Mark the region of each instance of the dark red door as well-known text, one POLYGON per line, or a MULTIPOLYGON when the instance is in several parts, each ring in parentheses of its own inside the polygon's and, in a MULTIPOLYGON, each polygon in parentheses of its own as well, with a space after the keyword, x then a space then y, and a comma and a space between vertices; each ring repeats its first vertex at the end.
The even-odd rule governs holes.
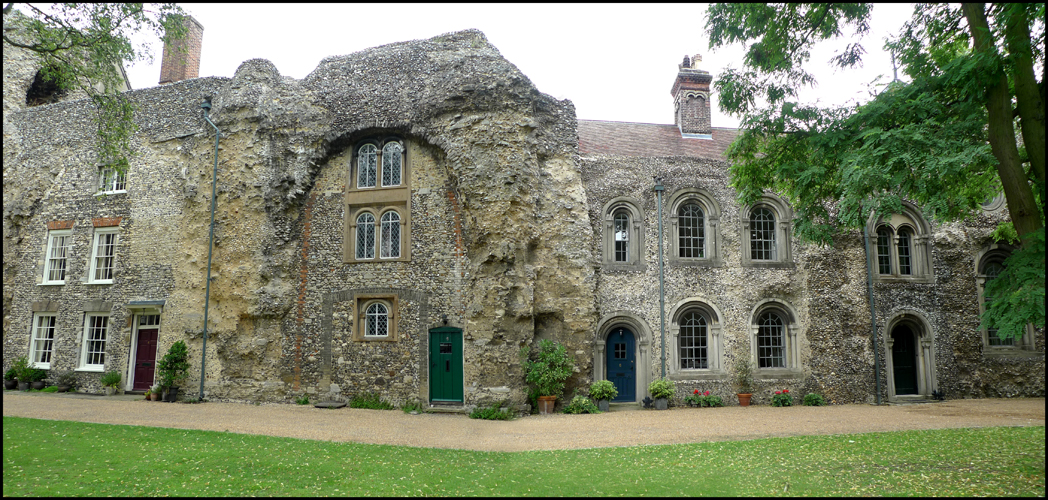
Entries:
POLYGON ((138 332, 138 339, 136 353, 133 390, 145 390, 151 387, 154 382, 155 365, 157 348, 158 328, 140 328, 138 332))

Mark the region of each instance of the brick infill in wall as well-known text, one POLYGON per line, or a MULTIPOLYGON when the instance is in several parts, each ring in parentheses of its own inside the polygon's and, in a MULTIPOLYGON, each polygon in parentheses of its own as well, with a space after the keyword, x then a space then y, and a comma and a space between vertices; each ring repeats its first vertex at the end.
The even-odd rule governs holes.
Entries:
POLYGON ((68 220, 64 221, 51 221, 47 223, 48 230, 58 230, 71 229, 74 224, 74 220, 68 220))
POLYGON ((301 255, 302 261, 300 273, 299 293, 297 299, 295 349, 294 357, 295 361, 292 390, 299 391, 301 383, 302 361, 302 345, 304 322, 305 299, 308 277, 309 240, 311 233, 311 226, 312 212, 316 199, 317 191, 313 190, 307 201, 304 212, 304 220, 302 236, 302 246, 301 255))
POLYGON ((100 217, 98 218, 93 218, 92 221, 94 227, 108 227, 119 226, 119 225, 123 217, 114 217, 110 218, 104 217, 100 217))

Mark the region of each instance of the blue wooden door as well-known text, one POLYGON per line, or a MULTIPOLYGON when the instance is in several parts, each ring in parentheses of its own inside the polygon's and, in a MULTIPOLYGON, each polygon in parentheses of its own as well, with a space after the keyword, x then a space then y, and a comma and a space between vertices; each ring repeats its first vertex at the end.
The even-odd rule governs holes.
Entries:
POLYGON ((636 380, 635 337, 630 330, 621 327, 616 329, 607 337, 606 346, 606 378, 613 383, 618 391, 618 396, 612 401, 621 402, 636 402, 636 380))

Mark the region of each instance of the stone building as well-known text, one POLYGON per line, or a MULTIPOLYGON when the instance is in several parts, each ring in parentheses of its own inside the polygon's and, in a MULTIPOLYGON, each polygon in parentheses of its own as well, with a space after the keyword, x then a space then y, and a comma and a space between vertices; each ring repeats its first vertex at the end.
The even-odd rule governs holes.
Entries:
MULTIPOLYGON (((675 125, 577 120, 571 102, 544 95, 479 32, 470 30, 327 58, 303 81, 282 76, 268 60, 245 61, 232 78, 197 77, 193 69, 165 68, 170 84, 127 92, 138 107, 135 153, 125 175, 94 160, 91 105, 82 99, 26 107, 24 84, 35 72, 33 59, 4 46, 4 367, 23 354, 42 368, 75 370, 85 391, 98 391, 102 371, 121 371, 126 390, 143 390, 155 381, 154 363, 174 341, 186 340, 191 352, 190 393, 200 384, 215 132, 203 117, 202 103, 222 135, 217 139, 217 202, 203 388, 211 399, 287 401, 303 393, 334 401, 373 391, 391 401, 467 407, 493 400, 528 402, 518 351, 542 338, 563 342, 576 357, 568 392, 595 379, 614 379, 625 401, 643 400, 649 382, 663 375, 678 381, 678 393, 705 387, 733 399, 728 375, 739 357, 754 361, 761 390, 818 391, 837 403, 875 400, 875 365, 863 238, 857 231, 835 249, 802 244, 790 232, 790 205, 770 192, 757 207, 740 207, 730 186, 724 154, 736 131, 712 127, 709 109, 710 75, 687 57, 672 88, 675 125), (661 207, 665 286, 665 337, 659 317, 659 195, 661 207)), ((888 399, 929 396, 936 389, 950 398, 1044 394, 1043 331, 1033 331, 1014 345, 1000 345, 978 327, 982 283, 993 276, 1008 249, 993 245, 988 234, 1008 213, 997 201, 963 224, 938 224, 910 204, 905 213, 868 224, 879 249, 873 292, 881 357, 881 393, 888 399)), ((203 30, 196 22, 186 46, 199 50, 203 30)))

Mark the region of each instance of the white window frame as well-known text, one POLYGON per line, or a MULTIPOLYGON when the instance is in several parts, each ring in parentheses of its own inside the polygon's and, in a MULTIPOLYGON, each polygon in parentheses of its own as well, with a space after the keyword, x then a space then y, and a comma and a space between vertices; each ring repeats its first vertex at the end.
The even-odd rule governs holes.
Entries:
POLYGON ((34 313, 31 327, 30 338, 30 349, 29 358, 34 368, 45 369, 50 369, 54 353, 54 342, 56 337, 57 323, 57 313, 34 313), (42 323, 44 319, 49 319, 50 325, 46 326, 49 336, 41 337, 42 323), (42 356, 43 352, 47 354, 47 361, 38 361, 42 356), (47 348, 41 348, 41 343, 45 344, 47 348))
POLYGON ((115 279, 117 246, 119 243, 119 227, 95 227, 93 237, 91 255, 89 265, 87 282, 90 284, 112 284, 115 279), (107 279, 97 279, 96 275, 99 270, 99 261, 110 257, 110 277, 107 279), (105 256, 99 255, 99 246, 103 241, 103 236, 112 235, 111 255, 105 256))
POLYGON ((99 167, 99 178, 97 194, 117 194, 126 193, 127 181, 126 177, 127 171, 122 172, 114 167, 99 167))
POLYGON ((390 337, 390 323, 392 320, 391 307, 386 301, 376 300, 365 303, 364 308, 363 337, 366 339, 386 339, 390 337), (377 321, 380 316, 385 316, 385 328, 383 332, 379 332, 377 321), (375 334, 368 334, 373 318, 375 322, 375 334), (383 312, 379 313, 376 309, 373 315, 372 310, 379 307, 383 308, 383 312))
POLYGON ((84 317, 84 326, 81 347, 81 353, 78 371, 87 371, 100 372, 104 371, 105 366, 106 348, 111 327, 112 327, 110 313, 86 313, 84 317), (101 330, 101 340, 93 340, 92 336, 93 330, 101 330), (92 350, 93 342, 101 342, 101 350, 92 350), (97 317, 101 325, 94 322, 97 317), (91 356, 93 355, 98 355, 101 359, 91 356))
POLYGON ((72 248, 72 230, 52 230, 48 232, 48 241, 44 256, 43 277, 41 284, 48 285, 60 285, 65 284, 68 276, 70 259, 69 254, 72 248), (63 275, 61 279, 55 280, 51 279, 51 273, 54 269, 51 262, 62 260, 63 275), (56 244, 56 239, 63 238, 63 255, 59 258, 54 258, 53 253, 57 251, 56 244))

